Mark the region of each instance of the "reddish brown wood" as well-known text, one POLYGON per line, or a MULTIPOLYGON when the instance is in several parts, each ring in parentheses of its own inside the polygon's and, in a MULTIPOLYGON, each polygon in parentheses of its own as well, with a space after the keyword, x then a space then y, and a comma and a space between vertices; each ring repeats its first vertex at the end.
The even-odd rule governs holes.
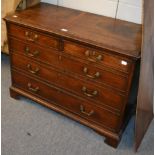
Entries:
POLYGON ((83 46, 73 42, 64 41, 64 50, 65 52, 74 56, 80 57, 82 59, 90 60, 92 62, 99 63, 101 66, 102 64, 125 72, 129 72, 131 67, 131 60, 130 60, 125 57, 121 57, 108 54, 101 50, 97 50, 93 48, 91 48, 87 46, 83 46), (122 60, 127 62, 127 65, 122 66, 120 62, 122 61, 122 60))
POLYGON ((72 112, 82 116, 91 121, 101 125, 101 126, 105 126, 105 128, 107 128, 113 131, 116 131, 118 124, 119 118, 121 117, 114 115, 114 114, 96 106, 96 105, 89 102, 85 100, 82 100, 74 95, 74 96, 66 92, 51 85, 48 85, 33 79, 23 74, 21 74, 16 71, 12 71, 13 82, 13 86, 17 87, 41 98, 45 99, 45 100, 50 102, 51 101, 55 103, 56 105, 60 106, 65 109, 67 109, 72 112), (80 106, 84 107, 83 108, 83 113, 82 111, 80 106), (91 115, 91 111, 93 111, 92 113, 91 115), (90 116, 88 115, 89 113, 90 115, 90 116))
POLYGON ((14 19, 13 15, 6 17, 8 32, 10 55, 11 59, 12 81, 11 91, 15 94, 20 94, 76 120, 92 128, 107 138, 105 142, 114 147, 117 147, 124 129, 131 115, 132 106, 129 106, 129 97, 131 86, 136 87, 137 82, 133 83, 134 81, 133 77, 135 68, 139 58, 140 50, 141 26, 136 24, 122 21, 74 10, 61 7, 56 7, 52 5, 41 3, 41 4, 21 12, 15 13, 18 17, 14 19), (64 28, 68 28, 69 32, 60 31, 64 28), (80 27, 78 27, 77 21, 80 22, 80 27))
POLYGON ((8 29, 8 34, 10 34, 10 35, 18 38, 22 40, 27 42, 27 43, 31 42, 29 43, 35 43, 40 44, 46 46, 44 45, 58 49, 59 47, 59 42, 58 38, 56 38, 52 36, 46 35, 37 31, 32 31, 31 29, 22 27, 17 25, 11 24, 9 24, 8 29))
POLYGON ((137 107, 136 118, 135 127, 136 125, 135 132, 135 148, 136 152, 138 148, 139 147, 144 136, 146 131, 147 131, 149 125, 153 118, 153 96, 154 89, 153 85, 154 81, 154 71, 153 67, 154 57, 154 15, 154 2, 155 1, 151 0, 150 1, 144 0, 144 13, 143 40, 141 59, 141 65, 140 78, 139 87, 138 98, 137 107))
POLYGON ((127 91, 128 86, 127 85, 128 79, 128 75, 120 73, 116 71, 112 68, 104 67, 103 66, 95 67, 94 64, 88 63, 90 62, 81 61, 81 63, 76 59, 72 58, 68 58, 67 56, 63 54, 62 53, 47 49, 48 48, 43 48, 29 44, 24 43, 12 38, 10 40, 10 49, 15 53, 17 53, 22 54, 27 56, 28 55, 26 51, 25 53, 25 49, 27 46, 30 50, 29 53, 34 54, 36 50, 37 52, 38 50, 39 54, 33 57, 31 58, 33 58, 38 61, 38 60, 45 63, 52 65, 55 67, 65 71, 70 72, 74 75, 75 73, 84 77, 93 76, 98 72, 99 72, 100 76, 93 79, 92 78, 88 78, 94 82, 97 82, 102 85, 104 84, 105 85, 112 86, 113 88, 124 92, 127 91), (87 69, 87 73, 84 72, 84 69, 87 69), (48 54, 51 53, 50 55, 48 54))
POLYGON ((11 89, 10 90, 10 96, 15 99, 19 99, 19 93, 16 92, 11 89))
POLYGON ((117 148, 118 145, 120 141, 120 139, 118 139, 106 138, 104 142, 109 145, 115 148, 117 148))
POLYGON ((29 98, 38 103, 58 112, 79 122, 89 127, 90 127, 100 134, 106 137, 108 137, 114 139, 120 139, 119 134, 112 132, 109 130, 108 130, 97 124, 95 124, 88 120, 82 117, 81 116, 68 111, 68 110, 61 108, 60 107, 56 105, 51 101, 49 105, 49 101, 47 101, 43 99, 37 97, 32 94, 22 90, 23 89, 20 89, 16 87, 11 86, 11 88, 10 89, 15 92, 21 95, 29 98))
POLYGON ((139 58, 141 49, 141 25, 136 24, 111 18, 88 13, 62 7, 58 7, 54 5, 44 4, 46 3, 40 3, 40 4, 18 13, 18 12, 14 13, 19 17, 15 18, 12 16, 7 16, 5 19, 8 21, 17 23, 21 25, 29 26, 43 31, 47 33, 53 33, 62 36, 66 38, 70 38, 76 40, 81 41, 87 44, 96 46, 104 48, 111 50, 117 54, 119 53, 127 56, 139 58), (61 29, 68 29, 68 32, 61 31, 61 29))
POLYGON ((71 76, 67 74, 67 75, 63 73, 57 71, 51 68, 41 65, 30 60, 25 57, 20 57, 22 56, 18 55, 13 54, 12 57, 12 66, 16 68, 17 69, 21 69, 25 71, 31 75, 32 76, 38 76, 36 77, 43 79, 41 80, 47 81, 53 84, 73 92, 88 99, 94 101, 92 102, 97 102, 97 104, 106 105, 104 106, 109 107, 116 110, 118 112, 122 111, 122 107, 124 107, 123 104, 124 106, 125 95, 120 95, 117 91, 113 91, 113 89, 109 89, 104 87, 100 87, 99 85, 95 85, 93 84, 95 83, 84 80, 80 80, 71 76), (95 91, 99 92, 96 95, 92 96, 87 96, 86 92, 87 93, 91 95, 95 91), (87 89, 87 91, 85 92, 81 89, 84 87, 88 88, 87 89))

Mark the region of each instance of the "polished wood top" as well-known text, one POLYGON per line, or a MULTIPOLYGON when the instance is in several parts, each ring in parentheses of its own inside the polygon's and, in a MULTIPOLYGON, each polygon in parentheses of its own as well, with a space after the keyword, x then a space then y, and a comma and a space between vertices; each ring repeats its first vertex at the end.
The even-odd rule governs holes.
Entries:
POLYGON ((109 50, 133 58, 139 58, 141 50, 141 33, 142 29, 141 25, 133 23, 111 18, 80 11, 75 10, 63 7, 58 7, 54 5, 43 3, 41 3, 35 6, 19 12, 16 12, 12 15, 7 16, 4 20, 27 26, 33 27, 40 30, 48 32, 53 34, 60 35, 66 38, 72 38, 81 42, 94 45, 94 46, 109 50), (62 31, 62 29, 67 29, 67 32, 62 31))

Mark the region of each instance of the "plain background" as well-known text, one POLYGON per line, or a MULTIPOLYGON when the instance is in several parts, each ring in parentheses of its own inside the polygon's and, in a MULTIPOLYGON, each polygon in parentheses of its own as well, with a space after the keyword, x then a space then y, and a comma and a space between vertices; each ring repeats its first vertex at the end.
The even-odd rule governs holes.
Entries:
MULTIPOLYGON (((59 1, 59 5, 63 6, 80 10, 94 13, 111 17, 115 17, 117 5, 118 0, 58 0, 59 1)), ((117 18, 136 23, 141 23, 142 21, 142 8, 143 0, 120 0, 120 1, 118 9, 117 18)), ((40 0, 43 2, 45 2, 53 4, 57 4, 57 0, 40 0)))

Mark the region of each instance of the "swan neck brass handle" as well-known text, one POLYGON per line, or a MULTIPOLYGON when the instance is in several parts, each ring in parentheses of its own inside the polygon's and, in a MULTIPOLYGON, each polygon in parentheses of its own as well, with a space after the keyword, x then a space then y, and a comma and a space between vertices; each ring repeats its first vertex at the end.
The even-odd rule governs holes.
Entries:
POLYGON ((33 35, 32 31, 31 33, 27 31, 25 32, 26 39, 27 41, 34 42, 37 41, 38 38, 38 35, 36 34, 33 35), (33 36, 32 35, 33 35, 33 36))
POLYGON ((25 54, 30 57, 34 57, 38 55, 39 55, 39 51, 35 50, 34 53, 31 53, 29 47, 25 47, 25 54))
POLYGON ((101 77, 100 76, 100 72, 97 72, 93 75, 89 75, 88 72, 88 68, 86 67, 84 67, 83 71, 87 77, 88 77, 93 79, 101 77))
POLYGON ((99 61, 101 61, 103 58, 103 56, 101 55, 99 55, 95 58, 99 61))
POLYGON ((89 97, 94 97, 98 95, 98 91, 96 90, 92 91, 92 93, 88 93, 88 91, 86 87, 84 86, 83 85, 82 90, 83 94, 89 97))
POLYGON ((85 52, 85 56, 87 56, 87 59, 92 62, 97 62, 102 60, 103 58, 103 56, 101 55, 96 56, 98 57, 93 57, 97 54, 95 53, 97 52, 88 50, 85 52))
POLYGON ((33 74, 37 74, 38 73, 40 69, 38 68, 37 67, 34 71, 32 68, 31 64, 28 64, 27 67, 29 72, 33 74))
POLYGON ((86 112, 83 105, 80 105, 80 109, 81 113, 86 115, 89 116, 93 115, 94 114, 94 110, 89 111, 91 112, 86 112))
POLYGON ((33 92, 36 93, 39 91, 39 87, 33 88, 31 83, 28 83, 28 89, 33 92))

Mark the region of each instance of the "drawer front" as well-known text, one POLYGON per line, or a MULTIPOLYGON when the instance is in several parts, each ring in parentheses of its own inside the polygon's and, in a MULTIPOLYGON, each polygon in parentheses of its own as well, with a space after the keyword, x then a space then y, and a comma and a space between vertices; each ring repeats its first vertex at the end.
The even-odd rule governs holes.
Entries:
POLYGON ((57 49, 59 48, 59 40, 57 38, 47 35, 44 34, 34 30, 18 26, 13 24, 9 24, 8 32, 9 34, 10 35, 23 40, 29 42, 33 43, 37 43, 41 45, 51 47, 57 49))
POLYGON ((42 48, 35 45, 29 44, 23 43, 25 42, 20 42, 14 39, 10 38, 10 49, 12 49, 14 53, 18 53, 23 54, 27 56, 43 62, 46 63, 50 64, 62 70, 65 70, 70 72, 75 73, 86 78, 91 81, 96 82, 102 85, 107 85, 112 87, 121 91, 125 91, 127 90, 128 82, 128 76, 126 76, 122 74, 118 74, 111 71, 109 71, 103 68, 104 69, 102 69, 89 65, 89 63, 85 63, 82 61, 80 62, 76 60, 74 60, 69 57, 64 56, 61 52, 55 52, 46 48, 42 48), (26 51, 26 49, 29 49, 29 51, 26 51))
POLYGON ((20 55, 12 54, 12 59, 11 57, 12 62, 12 66, 18 69, 21 69, 32 75, 34 75, 43 79, 47 81, 64 89, 71 91, 76 94, 86 98, 92 101, 105 106, 113 109, 120 112, 124 106, 125 97, 110 89, 102 87, 96 85, 92 82, 75 78, 72 76, 59 72, 52 68, 45 65, 43 65, 31 60, 31 59, 24 57, 20 55))
POLYGON ((67 93, 60 90, 55 87, 51 86, 33 79, 22 74, 12 70, 12 76, 13 86, 20 88, 28 92, 33 94, 46 100, 50 103, 54 103, 61 107, 70 111, 83 117, 104 127, 110 129, 108 130, 116 131, 118 127, 120 119, 121 118, 117 116, 112 113, 101 108, 95 105, 85 101, 77 98, 76 96, 72 96, 67 93))
POLYGON ((80 57, 80 58, 88 60, 93 63, 97 63, 101 65, 105 65, 105 66, 119 70, 127 73, 129 72, 131 67, 131 63, 128 59, 121 57, 113 55, 105 54, 103 52, 93 49, 88 48, 90 47, 83 46, 79 44, 67 41, 64 41, 64 52, 70 54, 74 56, 80 57))

